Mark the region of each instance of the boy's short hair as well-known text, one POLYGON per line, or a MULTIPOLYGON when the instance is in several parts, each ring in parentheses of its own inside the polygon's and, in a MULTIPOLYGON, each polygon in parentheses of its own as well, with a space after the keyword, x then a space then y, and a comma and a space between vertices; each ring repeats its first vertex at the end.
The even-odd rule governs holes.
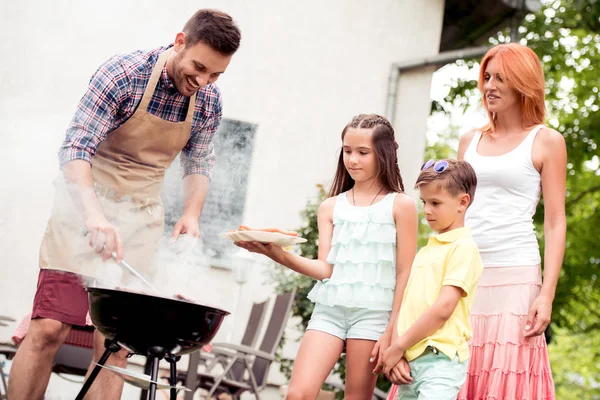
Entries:
POLYGON ((415 188, 419 188, 423 184, 428 184, 437 180, 442 189, 447 191, 453 196, 457 196, 462 193, 467 193, 470 197, 470 206, 473 202, 477 183, 477 179, 475 171, 469 163, 465 161, 460 161, 449 159, 445 160, 449 165, 443 172, 437 172, 433 165, 426 169, 421 171, 415 184, 415 188))

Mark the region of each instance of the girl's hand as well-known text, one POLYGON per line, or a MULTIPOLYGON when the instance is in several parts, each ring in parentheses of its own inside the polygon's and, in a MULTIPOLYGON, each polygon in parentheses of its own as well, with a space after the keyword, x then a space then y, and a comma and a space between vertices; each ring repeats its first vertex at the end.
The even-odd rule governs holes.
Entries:
POLYGON ((539 295, 534 301, 530 308, 525 328, 524 337, 530 337, 540 335, 545 331, 551 320, 552 301, 548 296, 539 295))
POLYGON ((262 254, 272 259, 279 263, 280 255, 285 251, 280 247, 271 243, 266 243, 243 241, 235 241, 234 244, 251 252, 262 254))
POLYGON ((397 385, 404 384, 413 384, 413 379, 411 375, 410 367, 406 358, 402 358, 391 371, 389 378, 391 382, 397 385))
POLYGON ((400 346, 392 345, 383 353, 383 367, 384 365, 383 371, 389 380, 392 369, 400 362, 404 355, 404 350, 399 347, 400 346))
POLYGON ((391 331, 386 331, 382 335, 375 345, 371 354, 370 362, 376 364, 372 374, 380 374, 383 370, 383 355, 386 350, 390 347, 391 341, 391 331))

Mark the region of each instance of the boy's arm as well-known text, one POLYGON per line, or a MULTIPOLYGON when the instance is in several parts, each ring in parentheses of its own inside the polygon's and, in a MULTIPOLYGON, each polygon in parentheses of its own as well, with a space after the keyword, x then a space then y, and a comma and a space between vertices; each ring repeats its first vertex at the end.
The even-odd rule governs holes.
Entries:
POLYGON ((392 346, 403 353, 412 346, 429 336, 442 327, 445 322, 450 318, 464 292, 462 288, 455 286, 443 286, 435 303, 424 312, 406 332, 393 341, 392 346))
POLYGON ((443 286, 435 303, 424 312, 411 326, 406 332, 399 336, 394 335, 391 346, 384 354, 383 367, 383 372, 389 378, 392 370, 404 356, 405 352, 414 345, 432 334, 441 327, 449 319, 457 305, 464 292, 460 287, 454 286, 443 286))
POLYGON ((435 303, 424 312, 410 328, 393 343, 399 350, 405 351, 437 330, 448 320, 454 311, 461 297, 470 294, 476 286, 483 268, 477 247, 473 241, 459 241, 451 251, 445 268, 441 291, 435 303))
POLYGON ((448 320, 454 311, 461 297, 469 295, 475 288, 483 268, 480 256, 476 245, 472 242, 459 242, 452 251, 447 263, 440 293, 434 304, 427 309, 403 334, 393 339, 388 353, 384 358, 385 367, 384 371, 387 376, 390 371, 404 355, 407 349, 429 336, 442 327, 444 323, 448 320))

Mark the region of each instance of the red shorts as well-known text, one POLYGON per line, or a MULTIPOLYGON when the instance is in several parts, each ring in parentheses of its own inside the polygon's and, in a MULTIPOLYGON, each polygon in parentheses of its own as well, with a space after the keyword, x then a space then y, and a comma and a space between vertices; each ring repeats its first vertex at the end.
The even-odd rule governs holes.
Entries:
POLYGON ((79 275, 67 272, 47 269, 41 269, 39 274, 37 290, 35 295, 32 314, 31 318, 47 318, 59 321, 70 325, 85 326, 88 309, 88 296, 81 282, 79 275))

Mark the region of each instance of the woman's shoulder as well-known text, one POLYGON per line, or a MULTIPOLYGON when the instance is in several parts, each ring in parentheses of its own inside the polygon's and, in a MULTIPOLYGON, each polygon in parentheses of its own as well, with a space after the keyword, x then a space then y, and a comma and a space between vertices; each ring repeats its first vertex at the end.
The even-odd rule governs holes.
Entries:
POLYGON ((543 126, 536 135, 543 144, 551 146, 560 145, 565 143, 564 136, 557 131, 553 129, 546 126, 543 126))
POLYGON ((459 161, 464 155, 464 154, 472 141, 476 133, 480 130, 476 128, 473 128, 460 135, 459 142, 458 157, 459 161))
POLYGON ((566 143, 562 134, 555 130, 544 125, 537 133, 534 139, 533 146, 533 151, 534 165, 536 159, 540 162, 545 159, 552 159, 561 154, 566 152, 566 143))
POLYGON ((477 128, 472 128, 461 134, 459 138, 459 146, 468 146, 471 142, 477 133, 479 133, 481 130, 477 128))

